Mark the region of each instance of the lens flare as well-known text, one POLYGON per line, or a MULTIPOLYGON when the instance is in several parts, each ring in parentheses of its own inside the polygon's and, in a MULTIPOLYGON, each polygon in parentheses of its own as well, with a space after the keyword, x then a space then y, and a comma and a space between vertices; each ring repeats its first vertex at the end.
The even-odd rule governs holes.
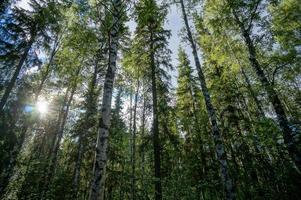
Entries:
POLYGON ((42 114, 46 114, 48 111, 48 103, 46 101, 42 100, 41 100, 37 102, 36 105, 37 111, 42 114))

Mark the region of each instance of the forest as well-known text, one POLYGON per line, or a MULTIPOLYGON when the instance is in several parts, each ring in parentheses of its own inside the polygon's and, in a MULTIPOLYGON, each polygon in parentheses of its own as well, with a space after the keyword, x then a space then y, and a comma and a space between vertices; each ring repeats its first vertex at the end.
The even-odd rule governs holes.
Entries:
POLYGON ((219 200, 301 200, 301 0, 0 0, 0 199, 7 200, 219 200))

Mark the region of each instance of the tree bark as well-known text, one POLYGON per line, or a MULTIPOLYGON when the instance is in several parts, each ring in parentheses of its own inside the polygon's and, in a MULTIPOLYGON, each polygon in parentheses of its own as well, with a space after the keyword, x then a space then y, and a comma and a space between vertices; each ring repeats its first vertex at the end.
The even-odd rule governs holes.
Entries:
POLYGON ((236 12, 232 10, 233 15, 240 29, 242 35, 245 41, 248 50, 249 56, 249 60, 259 79, 264 88, 267 93, 269 100, 272 104, 276 114, 278 122, 283 134, 284 142, 287 148, 289 154, 291 158, 294 162, 299 170, 301 170, 301 153, 298 148, 294 141, 294 133, 291 127, 290 127, 288 119, 283 105, 278 95, 273 86, 265 75, 264 71, 258 61, 257 56, 256 50, 253 42, 250 36, 250 31, 246 29, 244 23, 240 21, 240 20, 236 12))
POLYGON ((109 61, 105 79, 103 93, 103 97, 101 109, 101 115, 99 123, 99 131, 97 139, 97 143, 95 153, 95 160, 93 172, 93 178, 91 187, 90 200, 101 200, 102 198, 100 194, 103 189, 102 180, 105 174, 104 171, 106 166, 107 158, 107 154, 109 131, 110 126, 111 106, 112 96, 116 67, 117 55, 119 39, 119 33, 121 24, 120 20, 120 15, 122 4, 122 0, 113 0, 113 25, 109 35, 111 39, 109 49, 109 61))
POLYGON ((180 1, 182 12, 183 17, 186 28, 188 38, 192 49, 195 62, 195 65, 197 69, 199 78, 201 85, 203 95, 204 95, 206 107, 208 113, 212 128, 214 142, 215 142, 216 149, 216 153, 218 160, 220 164, 221 171, 222 181, 224 185, 226 193, 226 199, 230 200, 231 199, 235 199, 235 194, 234 190, 233 183, 229 175, 228 168, 228 166, 225 149, 224 151, 223 139, 217 123, 216 114, 213 106, 211 102, 211 98, 208 90, 203 72, 201 66, 197 52, 196 44, 195 44, 190 28, 183 0, 180 0, 180 1))
POLYGON ((154 47, 154 40, 152 30, 151 32, 151 36, 150 40, 151 44, 150 49, 151 52, 150 57, 151 61, 150 65, 151 69, 151 75, 152 91, 152 95, 153 107, 152 105, 153 111, 153 138, 154 158, 155 178, 155 200, 162 200, 162 196, 161 175, 161 154, 160 150, 159 131, 158 111, 157 92, 157 86, 156 77, 157 71, 155 62, 154 47))
POLYGON ((32 45, 34 41, 35 37, 32 36, 32 37, 29 42, 21 57, 16 69, 2 97, 0 103, 0 115, 3 114, 3 110, 5 105, 6 104, 12 90, 19 75, 23 65, 26 60, 27 57, 32 45))

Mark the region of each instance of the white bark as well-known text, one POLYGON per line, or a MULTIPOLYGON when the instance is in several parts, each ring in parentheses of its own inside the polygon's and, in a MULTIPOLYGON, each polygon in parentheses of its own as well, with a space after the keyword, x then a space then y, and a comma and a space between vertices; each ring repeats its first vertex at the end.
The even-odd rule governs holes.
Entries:
POLYGON ((97 139, 97 143, 95 153, 95 160, 94 164, 92 186, 91 184, 90 200, 99 200, 103 199, 101 194, 103 189, 105 170, 107 159, 108 140, 110 123, 111 109, 113 86, 115 76, 117 56, 118 47, 119 39, 119 32, 121 24, 120 18, 121 6, 122 3, 121 0, 114 0, 112 12, 113 12, 113 24, 112 28, 110 32, 110 39, 111 37, 109 52, 109 61, 104 84, 102 105, 101 110, 101 115, 99 123, 99 131, 97 139))

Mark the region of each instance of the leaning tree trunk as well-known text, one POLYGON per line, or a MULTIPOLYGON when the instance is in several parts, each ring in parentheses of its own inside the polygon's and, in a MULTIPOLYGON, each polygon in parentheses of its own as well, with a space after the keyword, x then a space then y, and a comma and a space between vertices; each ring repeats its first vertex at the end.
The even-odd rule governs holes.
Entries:
POLYGON ((160 150, 159 129, 158 112, 157 91, 157 85, 156 76, 157 72, 156 68, 154 50, 154 40, 152 30, 151 33, 151 37, 150 39, 151 45, 150 49, 151 53, 150 57, 151 61, 151 75, 152 91, 152 95, 153 107, 152 105, 153 111, 153 138, 154 158, 155 178, 155 200, 162 200, 162 196, 161 175, 161 154, 160 150))
POLYGON ((113 26, 110 32, 110 40, 111 38, 109 49, 109 61, 104 83, 103 92, 103 96, 100 116, 99 126, 99 130, 97 138, 97 143, 95 153, 95 159, 93 173, 92 183, 91 187, 90 200, 97 200, 102 199, 101 192, 103 189, 104 175, 107 159, 107 154, 109 131, 110 126, 111 108, 112 97, 114 78, 115 78, 117 55, 119 39, 119 33, 121 24, 120 20, 120 15, 122 4, 122 0, 113 0, 113 26))
POLYGON ((278 122, 283 134, 284 142, 287 147, 288 152, 290 156, 296 165, 299 170, 301 170, 301 153, 294 141, 294 133, 291 127, 290 127, 288 119, 283 105, 278 95, 273 86, 265 75, 264 71, 258 61, 255 47, 250 35, 250 30, 246 29, 244 23, 240 21, 239 17, 238 17, 236 12, 233 10, 233 14, 237 24, 239 25, 241 32, 248 50, 249 56, 249 60, 259 79, 264 88, 267 93, 269 100, 272 104, 276 114, 278 122))
POLYGON ((216 153, 219 163, 220 163, 222 180, 225 188, 226 194, 226 199, 235 199, 235 194, 234 190, 233 183, 229 175, 228 166, 226 156, 226 154, 223 143, 223 139, 217 123, 216 114, 213 106, 211 102, 211 98, 209 93, 205 79, 201 66, 197 52, 197 50, 190 28, 183 0, 180 0, 183 18, 185 23, 188 39, 190 43, 192 49, 196 67, 198 72, 199 79, 201 84, 202 92, 204 96, 206 107, 208 113, 212 128, 214 142, 215 142, 216 149, 216 153))
POLYGON ((35 38, 33 35, 29 42, 21 57, 16 69, 9 83, 8 84, 7 88, 5 90, 0 102, 0 116, 3 112, 3 111, 5 104, 6 104, 10 94, 12 90, 19 75, 23 65, 26 60, 27 57, 33 43, 35 38))

